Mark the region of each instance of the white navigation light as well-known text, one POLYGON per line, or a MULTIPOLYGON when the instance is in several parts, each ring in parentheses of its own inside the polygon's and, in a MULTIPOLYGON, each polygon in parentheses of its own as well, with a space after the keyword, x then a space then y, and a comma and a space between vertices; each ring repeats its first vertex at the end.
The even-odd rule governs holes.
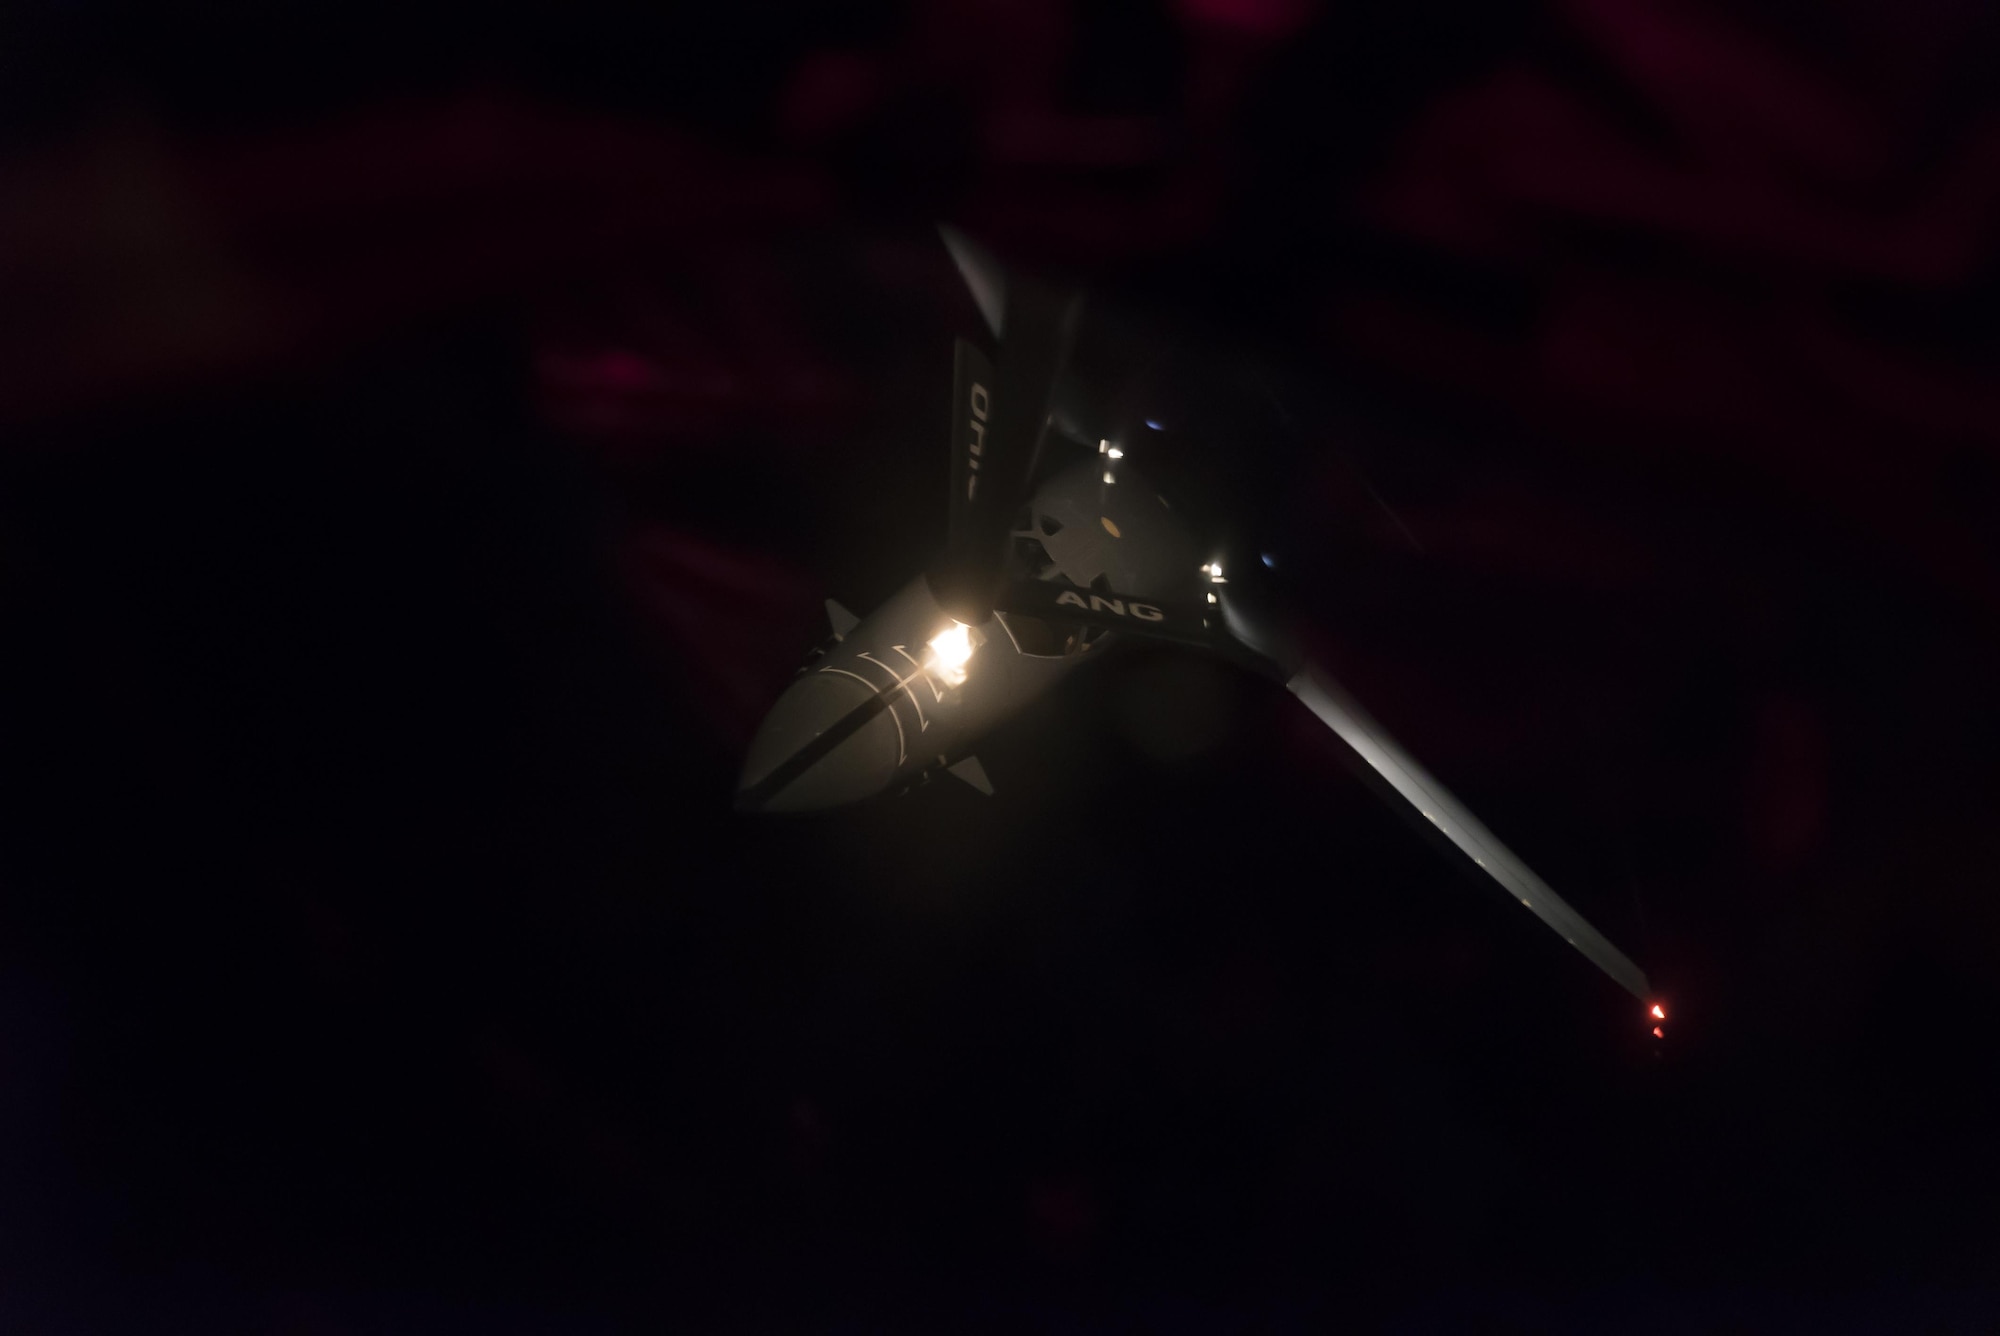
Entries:
POLYGON ((967 666, 973 651, 969 627, 954 620, 951 625, 928 642, 931 653, 930 667, 946 684, 954 687, 963 684, 967 675, 967 666))
POLYGON ((1109 458, 1115 460, 1123 458, 1123 450, 1115 447, 1110 447, 1104 451, 1109 458))
POLYGON ((1111 453, 1111 448, 1107 439, 1100 439, 1100 454, 1107 454, 1111 453))

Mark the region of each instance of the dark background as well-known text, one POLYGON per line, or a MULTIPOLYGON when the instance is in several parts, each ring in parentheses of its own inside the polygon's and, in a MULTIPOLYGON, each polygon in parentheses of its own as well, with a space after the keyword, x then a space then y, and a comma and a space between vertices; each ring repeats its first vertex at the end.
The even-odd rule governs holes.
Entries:
POLYGON ((0 1321, 9 1331, 1304 1330, 1669 1332, 1986 1330, 2000 1315, 2000 910, 1994 863, 2000 425, 1994 9, 1968 0, 1520 5, 1263 0, 935 5, 189 6, 31 0, 0 17, 0 673, 0 1321), (998 796, 947 785, 824 819, 759 821, 729 810, 741 748, 838 598, 866 612, 941 542, 950 343, 970 309, 928 227, 940 215, 1093 292, 1134 327, 1168 431, 1272 551, 1320 656, 1561 892, 1652 972, 1674 1015, 1657 1045, 1628 998, 1488 889, 1459 876, 1344 769, 1336 742, 1280 690, 1197 661, 1134 649, 1091 668, 980 749, 998 796), (1275 406, 1235 436, 1186 407, 1220 365, 1267 367, 1275 406))

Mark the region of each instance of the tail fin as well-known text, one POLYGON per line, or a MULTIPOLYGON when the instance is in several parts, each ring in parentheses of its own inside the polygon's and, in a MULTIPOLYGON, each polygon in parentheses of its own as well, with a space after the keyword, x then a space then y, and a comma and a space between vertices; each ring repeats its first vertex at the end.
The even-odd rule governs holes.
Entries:
POLYGON ((994 789, 983 768, 976 756, 968 756, 946 768, 949 772, 983 794, 990 797, 994 794, 994 789))

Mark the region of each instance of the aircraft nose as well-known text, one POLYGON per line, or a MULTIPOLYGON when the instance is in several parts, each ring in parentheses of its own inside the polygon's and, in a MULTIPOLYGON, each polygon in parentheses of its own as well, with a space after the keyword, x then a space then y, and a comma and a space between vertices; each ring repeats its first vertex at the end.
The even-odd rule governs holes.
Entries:
POLYGON ((860 801, 883 791, 895 779, 902 753, 898 722, 888 709, 889 701, 856 677, 825 670, 809 673, 792 684, 771 709, 752 740, 740 780, 736 803, 739 810, 794 812, 818 810, 860 801))

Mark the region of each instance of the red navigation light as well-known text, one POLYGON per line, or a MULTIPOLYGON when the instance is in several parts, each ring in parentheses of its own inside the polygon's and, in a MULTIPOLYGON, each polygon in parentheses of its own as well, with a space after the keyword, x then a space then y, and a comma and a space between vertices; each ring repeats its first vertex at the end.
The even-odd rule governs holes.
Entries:
POLYGON ((1666 1015, 1662 1006, 1656 1003, 1650 1009, 1650 1015, 1657 1020, 1662 1020, 1666 1019, 1666 1015))
POLYGON ((1657 1038, 1663 1038, 1664 1036, 1662 1027, 1656 1026, 1652 1029, 1652 1034, 1657 1038))

